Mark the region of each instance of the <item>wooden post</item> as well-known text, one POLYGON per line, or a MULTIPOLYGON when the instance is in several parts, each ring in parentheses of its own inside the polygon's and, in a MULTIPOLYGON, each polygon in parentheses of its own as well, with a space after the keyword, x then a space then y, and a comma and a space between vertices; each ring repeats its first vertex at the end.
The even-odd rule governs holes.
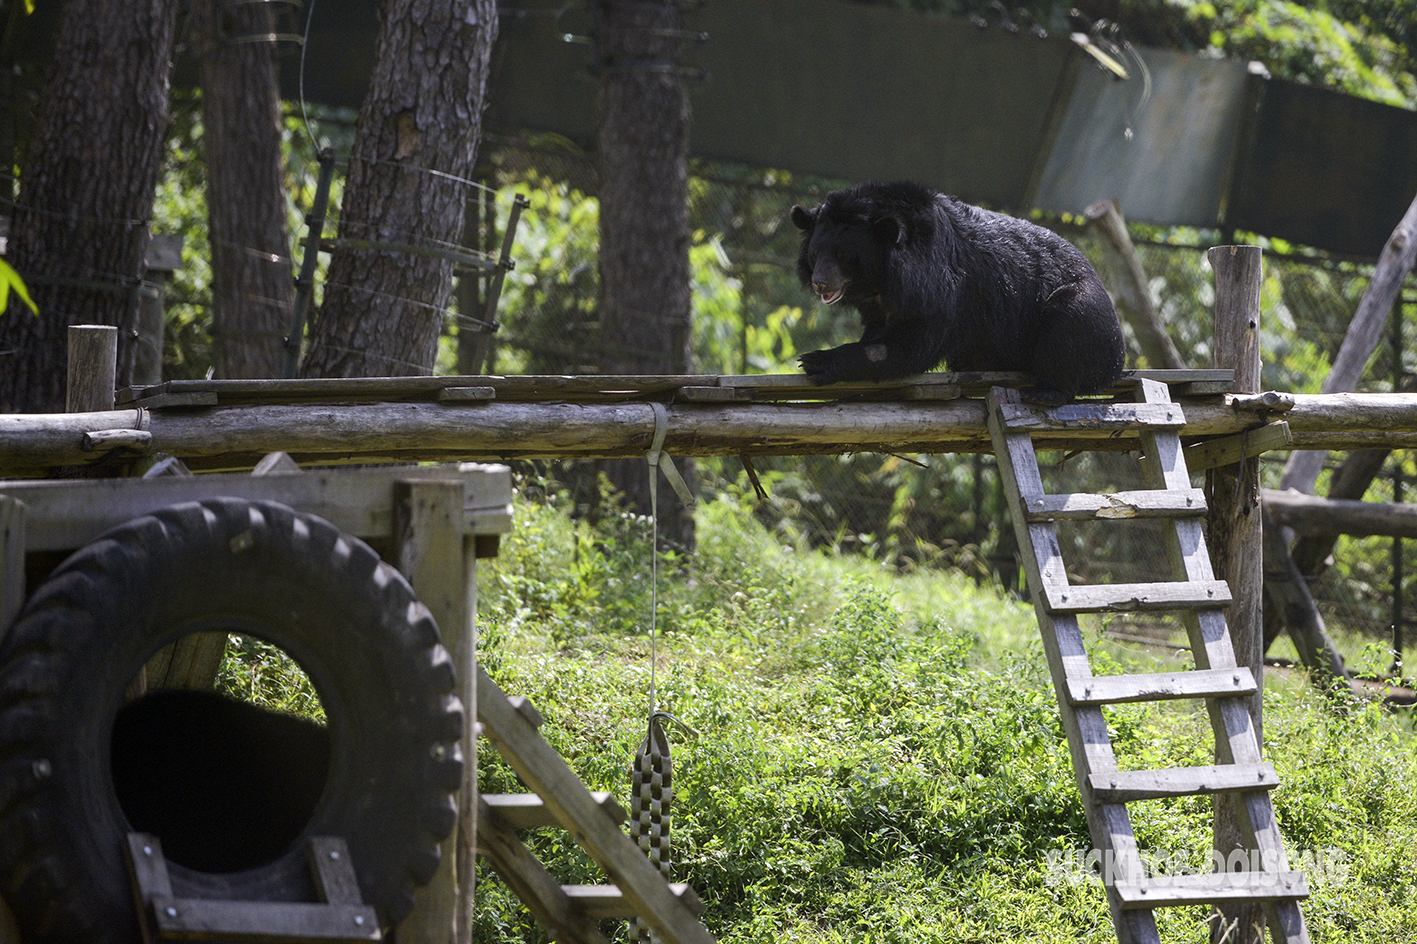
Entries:
MULTIPOLYGON (((1263 644, 1262 613, 1262 522, 1257 461, 1252 459, 1210 471, 1208 503, 1209 547, 1215 576, 1228 582, 1234 602, 1225 611, 1238 664, 1249 667, 1262 692, 1263 644)), ((1236 394, 1258 394, 1260 383, 1259 325, 1262 252, 1254 246, 1224 246, 1210 249, 1208 257, 1215 274, 1216 296, 1214 319, 1216 366, 1234 368, 1236 394)), ((1220 907, 1221 920, 1212 925, 1212 941, 1226 940, 1232 944, 1259 944, 1263 939, 1264 913, 1255 903, 1220 907)), ((1245 848, 1238 817, 1244 815, 1231 797, 1219 795, 1214 803, 1214 849, 1228 858, 1233 850, 1245 848)), ((1262 746, 1261 691, 1249 698, 1249 710, 1258 743, 1262 746)))
POLYGON ((20 610, 26 593, 25 558, 26 536, 26 506, 20 500, 0 494, 0 640, 4 635, 20 610))
POLYGON ((162 357, 165 329, 165 300, 166 288, 173 272, 181 268, 181 256, 184 240, 183 235, 152 235, 146 254, 145 263, 147 269, 144 290, 140 296, 137 320, 137 337, 134 341, 133 366, 130 382, 135 386, 160 384, 162 380, 162 357))
POLYGON ((112 410, 114 406, 117 360, 117 328, 109 325, 73 325, 68 328, 68 354, 66 412, 95 412, 112 410))
POLYGON ((443 843, 439 868, 432 881, 417 892, 414 912, 398 927, 398 939, 419 944, 464 944, 471 941, 471 916, 476 807, 475 670, 475 637, 472 631, 475 609, 475 554, 464 524, 464 482, 460 479, 436 480, 402 480, 394 486, 394 538, 398 568, 408 579, 418 599, 431 611, 457 671, 458 696, 466 711, 463 744, 466 773, 458 798, 459 818, 454 834, 443 843))

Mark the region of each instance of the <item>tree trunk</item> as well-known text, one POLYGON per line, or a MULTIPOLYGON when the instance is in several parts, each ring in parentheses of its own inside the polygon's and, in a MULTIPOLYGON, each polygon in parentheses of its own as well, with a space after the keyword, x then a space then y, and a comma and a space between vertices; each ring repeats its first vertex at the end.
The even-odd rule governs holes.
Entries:
POLYGON ((281 153, 280 107, 273 42, 250 40, 273 33, 275 19, 268 5, 227 0, 193 0, 191 28, 201 52, 201 77, 211 256, 216 372, 221 378, 280 378, 284 359, 283 340, 290 329, 294 292, 281 153))
MULTIPOLYGON (((688 373, 690 344, 690 294, 688 196, 688 161, 689 101, 677 68, 683 43, 680 11, 674 3, 637 0, 599 0, 597 26, 599 83, 597 101, 600 204, 599 307, 602 337, 602 371, 617 374, 688 373)), ((650 511, 647 466, 642 462, 608 462, 604 469, 610 480, 642 515, 650 511)), ((660 535, 687 547, 693 544, 693 515, 666 489, 666 500, 660 503, 660 535)), ((680 468, 692 487, 692 464, 679 459, 680 468)))
POLYGON ((37 317, 15 299, 0 320, 0 412, 50 412, 64 409, 66 327, 76 323, 108 324, 119 327, 118 384, 127 384, 133 363, 132 339, 138 311, 155 187, 160 169, 168 111, 168 81, 178 0, 68 0, 60 15, 55 49, 22 172, 20 195, 11 226, 7 258, 24 279, 41 314, 37 317))
POLYGON ((448 254, 459 247, 470 177, 478 144, 491 53, 497 30, 497 9, 491 0, 391 0, 384 5, 370 88, 360 114, 341 211, 339 237, 326 278, 323 304, 313 319, 303 373, 310 377, 388 376, 432 373, 440 332, 453 285, 454 265, 448 254))

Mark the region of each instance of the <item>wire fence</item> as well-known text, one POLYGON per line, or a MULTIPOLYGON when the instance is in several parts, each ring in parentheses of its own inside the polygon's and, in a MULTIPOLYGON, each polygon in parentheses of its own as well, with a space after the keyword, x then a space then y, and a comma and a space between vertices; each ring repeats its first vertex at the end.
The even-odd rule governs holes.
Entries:
MULTIPOLYGON (((596 167, 592 156, 559 138, 486 138, 475 178, 491 189, 473 191, 462 248, 485 257, 497 251, 513 192, 532 199, 515 237, 515 269, 507 274, 490 341, 486 329, 487 275, 465 271, 445 310, 437 373, 595 373, 601 370, 598 311, 596 167)), ((992 455, 905 456, 850 454, 754 460, 772 498, 758 504, 759 517, 789 540, 867 553, 904 567, 946 565, 1017 590, 1020 579, 1014 541, 992 455)), ((787 219, 791 205, 817 203, 829 189, 849 183, 726 164, 694 163, 690 180, 693 286, 692 372, 729 374, 796 371, 796 354, 856 339, 860 329, 854 318, 817 304, 796 280, 797 232, 787 219)), ((1368 264, 1310 256, 1272 242, 1266 246, 1261 325, 1265 389, 1318 392, 1372 271, 1368 264)), ((1325 620, 1372 649, 1361 654, 1359 669, 1386 670, 1394 625, 1408 625, 1404 596, 1417 570, 1417 542, 1383 538, 1342 538, 1330 566, 1312 585, 1325 620)), ((1185 361, 1201 368, 1211 364, 1213 286, 1204 251, 1227 238, 1220 233, 1131 227, 1159 311, 1185 361)), ((1164 572, 1163 546, 1154 525, 1137 522, 1100 533, 1071 527, 1064 530, 1069 568, 1087 582, 1129 581, 1164 572)), ((169 294, 167 376, 199 376, 210 362, 211 330, 200 236, 186 255, 195 272, 176 272, 169 294)), ((1139 486, 1123 456, 1086 453, 1047 468, 1050 487, 1096 492, 1139 486)), ((1360 389, 1382 391, 1402 387, 1417 351, 1413 318, 1394 318, 1389 338, 1370 364, 1360 389)), ((1366 496, 1371 501, 1403 500, 1417 470, 1406 450, 1394 453, 1366 496)), ((701 461, 697 486, 704 493, 752 494, 737 460, 701 461)), ((1105 628, 1113 634, 1179 644, 1176 628, 1119 616, 1105 628)), ((1074 241, 1105 273, 1095 235, 1077 219, 1041 219, 1074 241)), ((292 159, 291 190, 307 199, 315 181, 313 154, 292 159)), ((351 128, 323 120, 320 129, 346 148, 351 128)), ((1265 485, 1277 485, 1282 458, 1262 463, 1265 485)), ((327 233, 338 223, 338 183, 327 233)), ((1417 314, 1417 302, 1408 291, 1404 311, 1417 314)), ((1129 366, 1146 366, 1133 353, 1129 366)))
MULTIPOLYGON (((904 456, 856 455, 755 459, 773 497, 758 507, 761 518, 791 538, 865 552, 908 565, 949 565, 1017 589, 1020 579, 1015 547, 992 455, 904 456)), ((796 280, 798 236, 786 218, 793 203, 813 204, 838 182, 752 168, 699 163, 692 168, 690 195, 696 264, 694 371, 729 373, 795 370, 794 354, 858 337, 860 326, 818 305, 796 280)), ((487 365, 489 372, 592 372, 596 371, 595 170, 591 157, 561 142, 490 141, 482 171, 498 187, 553 187, 556 197, 534 207, 519 236, 518 277, 511 280, 498 317, 502 323, 487 365)), ((1290 247, 1268 242, 1263 296, 1264 388, 1318 393, 1372 272, 1369 264, 1299 254, 1290 247)), ((1329 627, 1356 638, 1347 653, 1360 670, 1378 674, 1390 668, 1393 625, 1408 623, 1403 599, 1417 569, 1415 542, 1375 537, 1340 539, 1331 566, 1311 585, 1329 627)), ((1187 363, 1211 366, 1213 283, 1204 252, 1225 239, 1221 233, 1134 228, 1142 264, 1161 315, 1187 363)), ((1168 572, 1157 523, 1135 522, 1098 531, 1071 525, 1063 529, 1065 554, 1076 579, 1089 582, 1141 581, 1168 572)), ((1044 471, 1052 488, 1097 492, 1141 486, 1128 457, 1103 453, 1075 456, 1044 471)), ((1385 391, 1401 388, 1417 349, 1412 319, 1394 318, 1391 335, 1371 363, 1359 389, 1385 391)), ((1406 450, 1395 452, 1366 497, 1371 501, 1402 500, 1415 471, 1406 450)), ((1105 628, 1112 635, 1181 645, 1180 629, 1153 618, 1112 617, 1105 628)), ((1041 220, 1065 234, 1102 268, 1097 237, 1077 220, 1041 220)), ((725 459, 700 476, 700 489, 744 488, 736 462, 725 459)), ((1262 463, 1265 486, 1276 486, 1283 458, 1262 463)), ((1130 366, 1146 366, 1133 354, 1130 366)))

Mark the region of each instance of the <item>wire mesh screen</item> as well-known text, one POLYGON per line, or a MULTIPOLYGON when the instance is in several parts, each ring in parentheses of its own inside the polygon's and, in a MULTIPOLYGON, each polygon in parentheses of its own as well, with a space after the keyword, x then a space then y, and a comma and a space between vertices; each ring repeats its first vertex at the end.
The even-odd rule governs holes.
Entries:
MULTIPOLYGON (((901 456, 854 454, 754 460, 773 497, 759 505, 759 515, 788 539, 861 551, 907 566, 949 565, 1018 588, 1017 552, 991 455, 901 456)), ((795 278, 798 235, 786 217, 793 203, 813 204, 837 182, 759 169, 700 163, 693 167, 690 186, 694 297, 694 370, 706 373, 795 372, 797 353, 851 341, 860 333, 854 318, 816 304, 795 278)), ((487 178, 503 192, 521 186, 534 201, 518 235, 517 270, 509 279, 497 319, 501 324, 486 366, 489 372, 595 372, 596 362, 595 170, 590 156, 560 141, 504 139, 488 143, 484 165, 487 178)), ((1262 336, 1265 389, 1318 393, 1369 278, 1369 265, 1300 255, 1271 245, 1265 259, 1262 336)), ((1345 538, 1313 589, 1330 626, 1375 642, 1384 652, 1403 586, 1416 563, 1411 545, 1385 538, 1345 538)), ((1204 248, 1221 240, 1220 234, 1133 227, 1138 253, 1159 311, 1186 363, 1211 366, 1213 283, 1204 248)), ((1134 522, 1104 530, 1069 525, 1062 530, 1071 574, 1081 582, 1128 582, 1155 579, 1170 572, 1158 524, 1134 522)), ((1044 471, 1048 488, 1098 492, 1141 486, 1133 456, 1103 453, 1074 456, 1044 471)), ((1360 389, 1391 390, 1402 384, 1404 352, 1412 347, 1411 328, 1400 321, 1369 367, 1360 389)), ((1155 616, 1109 618, 1108 633, 1182 644, 1180 629, 1155 616)), ((745 488, 736 460, 704 463, 700 489, 745 488)), ((1080 246, 1105 271, 1095 233, 1074 220, 1046 220, 1080 246)), ((1409 460, 1400 452, 1366 497, 1393 501, 1392 471, 1409 460)), ((1264 462, 1264 485, 1277 485, 1280 464, 1264 462)), ((1147 366, 1129 337, 1130 366, 1147 366)))

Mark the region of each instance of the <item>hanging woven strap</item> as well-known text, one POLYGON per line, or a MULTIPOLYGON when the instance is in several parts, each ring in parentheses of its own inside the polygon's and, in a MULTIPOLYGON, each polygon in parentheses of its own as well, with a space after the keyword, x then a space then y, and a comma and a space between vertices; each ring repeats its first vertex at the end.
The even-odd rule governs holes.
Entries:
MULTIPOLYGON (((655 711, 650 714, 647 734, 636 754, 631 772, 630 833, 640 847, 668 882, 671 876, 672 859, 670 838, 672 798, 672 759, 663 721, 671 721, 693 737, 698 733, 668 712, 655 711)), ((637 919, 632 919, 629 928, 631 941, 658 942, 658 936, 637 919)))

